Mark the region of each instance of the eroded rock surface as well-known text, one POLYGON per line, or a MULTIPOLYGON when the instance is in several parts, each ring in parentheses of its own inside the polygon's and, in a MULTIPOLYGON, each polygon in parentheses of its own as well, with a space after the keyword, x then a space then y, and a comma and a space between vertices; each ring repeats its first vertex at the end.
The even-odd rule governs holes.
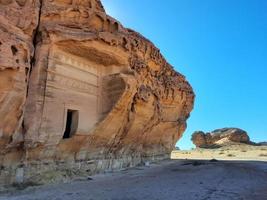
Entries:
POLYGON ((186 127, 186 121, 193 107, 194 93, 184 76, 175 71, 167 62, 156 47, 148 40, 134 31, 123 27, 119 22, 106 14, 100 0, 0 0, 0 143, 0 155, 1 168, 8 171, 9 176, 4 176, 0 182, 12 182, 18 173, 18 169, 24 180, 33 180, 44 172, 59 170, 72 169, 84 172, 93 173, 101 170, 125 167, 135 165, 146 159, 162 158, 171 152, 176 142, 182 135, 186 127))
POLYGON ((193 133, 191 141, 197 146, 195 147, 207 148, 218 147, 231 144, 232 143, 244 143, 248 144, 252 143, 246 131, 236 128, 224 128, 222 129, 218 129, 211 132, 209 132, 205 133, 201 131, 197 131, 193 133))

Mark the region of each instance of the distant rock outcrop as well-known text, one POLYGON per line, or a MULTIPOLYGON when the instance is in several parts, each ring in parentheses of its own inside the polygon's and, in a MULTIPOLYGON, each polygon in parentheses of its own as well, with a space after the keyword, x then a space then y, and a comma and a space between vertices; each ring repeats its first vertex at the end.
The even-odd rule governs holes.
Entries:
POLYGON ((209 132, 205 133, 201 131, 197 131, 193 133, 191 140, 197 146, 195 147, 206 148, 211 148, 223 146, 233 143, 243 143, 250 144, 251 142, 247 132, 238 128, 225 128, 221 129, 218 129, 211 132, 209 132))
POLYGON ((258 145, 263 146, 267 146, 267 142, 262 142, 258 143, 258 145))

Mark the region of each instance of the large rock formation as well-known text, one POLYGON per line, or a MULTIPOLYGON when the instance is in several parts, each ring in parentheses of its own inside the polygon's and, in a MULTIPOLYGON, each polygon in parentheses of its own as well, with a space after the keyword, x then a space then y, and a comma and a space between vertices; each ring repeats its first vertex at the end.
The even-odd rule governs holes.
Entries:
POLYGON ((250 139, 247 133, 243 130, 236 128, 224 128, 222 129, 218 129, 211 132, 205 133, 201 131, 197 131, 192 134, 192 142, 197 146, 195 147, 205 148, 209 148, 218 147, 231 144, 234 143, 242 143, 251 144, 250 139))
POLYGON ((119 22, 107 15, 100 1, 95 0, 0 0, 0 137, 0 167, 3 172, 0 176, 0 182, 13 182, 15 177, 20 180, 32 180, 44 172, 67 169, 72 169, 94 173, 103 169, 126 167, 140 163, 144 159, 150 159, 161 158, 170 153, 176 142, 182 135, 186 127, 186 121, 193 107, 194 95, 192 88, 182 75, 175 71, 166 61, 155 46, 148 40, 134 31, 123 27, 119 22))

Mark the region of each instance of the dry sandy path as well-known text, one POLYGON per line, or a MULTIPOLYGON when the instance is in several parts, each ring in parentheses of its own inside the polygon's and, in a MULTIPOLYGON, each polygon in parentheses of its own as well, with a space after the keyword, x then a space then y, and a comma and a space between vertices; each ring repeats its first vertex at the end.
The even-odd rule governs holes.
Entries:
POLYGON ((10 194, 1 195, 0 200, 93 200, 179 200, 267 200, 267 162, 213 162, 203 161, 201 165, 195 166, 189 163, 195 161, 179 161, 167 161, 160 165, 155 164, 148 167, 140 167, 109 174, 93 176, 93 180, 72 181, 71 183, 60 184, 31 188, 10 194))

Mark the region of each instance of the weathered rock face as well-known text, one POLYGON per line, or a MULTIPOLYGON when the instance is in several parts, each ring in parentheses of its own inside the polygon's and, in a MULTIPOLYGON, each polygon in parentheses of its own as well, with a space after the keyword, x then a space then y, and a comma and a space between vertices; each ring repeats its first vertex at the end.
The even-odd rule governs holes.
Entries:
POLYGON ((247 143, 247 144, 251 143, 248 134, 243 130, 236 128, 225 128, 221 129, 218 129, 211 132, 205 133, 201 131, 197 131, 193 133, 191 141, 196 145, 196 147, 206 148, 217 147, 227 145, 231 143, 231 142, 238 143, 247 143))
MULTIPOLYGON (((106 14, 100 0, 51 0, 47 1, 37 0, 0 0, 0 125, 0 160, 3 170, 11 166, 14 172, 19 167, 25 169, 24 178, 29 179, 35 175, 33 171, 37 168, 40 172, 50 170, 57 166, 64 168, 77 168, 93 172, 107 168, 116 168, 129 166, 139 163, 142 159, 165 155, 171 152, 176 142, 182 135, 186 127, 186 121, 193 107, 194 95, 192 88, 182 75, 174 71, 152 43, 134 31, 125 28, 117 21, 106 14)), ((13 180, 3 180, 7 182, 13 180)))
POLYGON ((38 23, 39 7, 40 5, 38 1, 31 0, 27 1, 14 1, 2 0, 0 3, 0 120, 0 151, 5 149, 7 145, 16 145, 23 140, 22 129, 22 125, 24 106, 26 97, 29 74, 31 67, 31 58, 33 57, 34 51, 33 41, 34 33, 38 23))

